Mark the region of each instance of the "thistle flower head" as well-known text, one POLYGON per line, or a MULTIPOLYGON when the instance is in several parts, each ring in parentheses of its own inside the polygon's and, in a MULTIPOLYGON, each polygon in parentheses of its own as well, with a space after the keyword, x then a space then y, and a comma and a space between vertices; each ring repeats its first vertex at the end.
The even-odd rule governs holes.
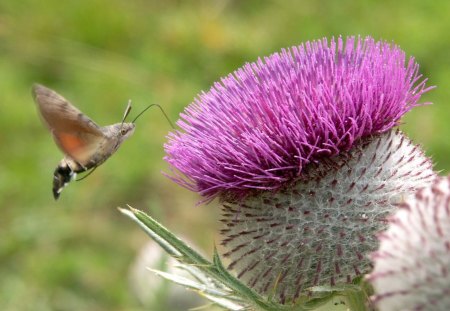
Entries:
POLYGON ((316 165, 310 165, 304 179, 276 191, 264 191, 247 197, 243 200, 223 202, 223 222, 225 226, 222 230, 224 254, 231 262, 228 268, 236 271, 237 276, 254 289, 265 295, 275 294, 275 298, 282 303, 294 302, 304 291, 313 286, 326 285, 336 285, 348 283, 354 278, 370 271, 371 263, 367 255, 379 246, 375 235, 386 226, 386 219, 394 210, 403 197, 428 184, 435 178, 430 161, 423 155, 422 151, 400 132, 391 131, 387 133, 365 139, 349 152, 316 165))
POLYGON ((378 244, 375 234, 385 227, 385 221, 403 197, 428 184, 435 178, 431 164, 422 151, 400 132, 392 130, 403 114, 418 104, 421 95, 428 90, 413 59, 406 61, 405 54, 397 46, 367 38, 349 38, 345 39, 319 40, 288 49, 244 66, 214 85, 209 92, 203 93, 186 109, 178 123, 182 130, 171 134, 166 145, 167 160, 173 169, 175 181, 207 198, 221 197, 223 212, 223 255, 230 260, 229 268, 234 270, 239 278, 261 294, 272 296, 281 303, 292 303, 310 286, 350 282, 353 277, 368 272, 371 267, 367 254, 375 250, 378 244))
POLYGON ((411 58, 406 61, 404 52, 397 46, 368 37, 364 39, 351 37, 345 40, 339 38, 330 42, 324 39, 293 47, 246 65, 216 83, 207 93, 203 93, 185 110, 177 124, 183 130, 170 134, 166 149, 166 159, 177 174, 173 178, 180 184, 209 198, 225 194, 244 196, 252 189, 276 189, 301 175, 308 164, 320 162, 322 158, 335 156, 341 152, 350 150, 360 138, 387 131, 398 123, 401 116, 417 104, 420 97, 426 90, 424 81, 418 73, 418 64, 411 58))
POLYGON ((421 190, 404 202, 401 207, 390 220, 388 229, 379 236, 380 244, 379 249, 371 256, 374 263, 374 269, 369 278, 372 283, 377 294, 373 299, 381 311, 392 310, 448 310, 450 306, 450 177, 443 177, 438 179, 429 187, 421 190))

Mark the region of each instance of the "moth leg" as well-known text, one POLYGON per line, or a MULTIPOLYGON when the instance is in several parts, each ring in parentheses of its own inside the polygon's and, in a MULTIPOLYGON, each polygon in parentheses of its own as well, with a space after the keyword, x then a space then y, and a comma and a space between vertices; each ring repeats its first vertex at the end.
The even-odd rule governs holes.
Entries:
POLYGON ((89 172, 85 175, 82 177, 78 179, 76 179, 76 181, 80 181, 86 178, 94 172, 98 166, 94 166, 96 167, 91 168, 89 172))

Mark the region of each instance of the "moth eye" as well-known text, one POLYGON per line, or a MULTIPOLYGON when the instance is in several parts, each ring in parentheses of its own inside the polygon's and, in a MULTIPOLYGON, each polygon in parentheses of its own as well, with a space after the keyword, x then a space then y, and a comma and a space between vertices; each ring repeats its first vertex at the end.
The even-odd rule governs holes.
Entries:
POLYGON ((122 135, 124 135, 128 132, 124 129, 122 129, 121 132, 122 135))

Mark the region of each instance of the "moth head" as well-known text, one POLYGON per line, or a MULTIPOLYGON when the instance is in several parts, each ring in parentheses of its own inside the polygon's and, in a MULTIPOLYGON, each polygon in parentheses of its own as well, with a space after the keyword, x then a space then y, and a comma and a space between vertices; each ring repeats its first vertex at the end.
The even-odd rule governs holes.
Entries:
POLYGON ((117 137, 119 138, 119 142, 120 142, 126 139, 134 133, 135 126, 134 122, 129 123, 125 123, 125 120, 129 114, 131 110, 131 100, 129 100, 123 116, 121 124, 117 124, 113 125, 113 132, 116 133, 117 137))
POLYGON ((117 125, 118 127, 118 134, 121 139, 122 140, 126 139, 131 136, 134 132, 135 128, 135 124, 133 123, 122 123, 117 125))

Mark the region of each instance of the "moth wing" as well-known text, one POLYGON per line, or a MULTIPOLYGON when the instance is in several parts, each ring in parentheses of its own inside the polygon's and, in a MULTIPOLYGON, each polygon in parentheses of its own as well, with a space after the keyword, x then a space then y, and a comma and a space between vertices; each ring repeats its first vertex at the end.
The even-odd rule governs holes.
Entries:
POLYGON ((82 165, 87 165, 89 161, 95 153, 99 146, 107 139, 98 125, 74 106, 62 96, 52 90, 41 85, 35 84, 32 89, 33 96, 38 108, 38 110, 44 122, 51 132, 58 147, 67 155, 82 165))
POLYGON ((86 168, 91 168, 89 167, 93 165, 89 165, 94 156, 97 152, 99 148, 104 142, 106 138, 78 132, 58 132, 52 131, 53 137, 58 147, 68 156, 86 168))

